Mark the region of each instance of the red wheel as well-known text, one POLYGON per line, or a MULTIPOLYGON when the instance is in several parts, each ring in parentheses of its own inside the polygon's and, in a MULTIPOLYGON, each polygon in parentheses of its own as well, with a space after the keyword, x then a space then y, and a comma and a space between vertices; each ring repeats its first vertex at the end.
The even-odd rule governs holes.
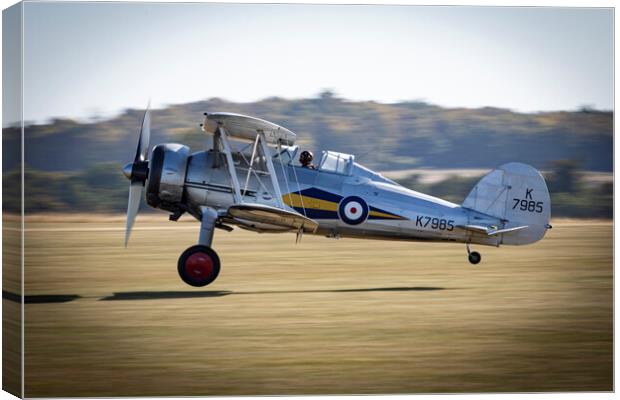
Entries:
POLYGON ((213 282, 218 276, 220 269, 220 261, 216 252, 208 246, 196 245, 189 248, 182 253, 178 262, 178 272, 182 280, 186 283, 192 286, 199 287, 205 286, 213 282))

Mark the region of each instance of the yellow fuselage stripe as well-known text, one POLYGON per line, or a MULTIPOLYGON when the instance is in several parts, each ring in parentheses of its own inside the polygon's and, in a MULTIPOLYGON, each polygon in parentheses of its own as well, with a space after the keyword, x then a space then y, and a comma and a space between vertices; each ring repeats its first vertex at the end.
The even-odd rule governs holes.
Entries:
POLYGON ((402 219, 400 216, 388 214, 382 212, 376 211, 370 211, 369 214, 369 216, 384 218, 389 219, 402 219))
POLYGON ((300 195, 295 193, 291 193, 282 196, 284 203, 291 207, 313 209, 317 209, 327 211, 332 211, 336 212, 338 209, 338 204, 334 202, 328 201, 300 195))

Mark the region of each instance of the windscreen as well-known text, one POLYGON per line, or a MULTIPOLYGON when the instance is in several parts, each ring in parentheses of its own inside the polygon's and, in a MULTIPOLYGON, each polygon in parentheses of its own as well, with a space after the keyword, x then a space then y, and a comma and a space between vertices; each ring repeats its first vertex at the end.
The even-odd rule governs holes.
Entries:
POLYGON ((323 153, 319 169, 324 172, 328 172, 345 175, 350 175, 351 169, 353 162, 354 156, 347 154, 328 151, 323 152, 323 153))

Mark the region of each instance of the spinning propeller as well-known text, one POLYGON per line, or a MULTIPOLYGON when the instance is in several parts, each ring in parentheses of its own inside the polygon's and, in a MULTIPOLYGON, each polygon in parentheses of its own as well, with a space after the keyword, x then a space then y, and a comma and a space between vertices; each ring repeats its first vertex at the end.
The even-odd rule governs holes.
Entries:
POLYGON ((150 144, 150 115, 149 106, 147 106, 143 119, 141 128, 135 157, 133 163, 128 163, 122 168, 123 173, 130 181, 126 224, 125 243, 126 248, 129 238, 139 207, 142 194, 143 188, 148 177, 148 161, 147 157, 150 144))

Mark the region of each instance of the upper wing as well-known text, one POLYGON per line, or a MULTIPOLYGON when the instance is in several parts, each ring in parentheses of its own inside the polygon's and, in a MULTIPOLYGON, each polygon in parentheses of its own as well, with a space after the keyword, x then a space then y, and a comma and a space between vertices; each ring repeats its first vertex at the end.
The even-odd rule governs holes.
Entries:
POLYGON ((527 225, 509 228, 503 229, 497 229, 497 227, 493 226, 468 225, 467 225, 458 225, 457 227, 465 230, 490 236, 511 232, 527 228, 527 225))
POLYGON ((218 112, 216 113, 207 113, 203 124, 202 131, 209 133, 215 133, 219 126, 224 128, 229 136, 236 139, 247 140, 254 140, 258 132, 263 132, 268 145, 276 146, 279 143, 286 145, 293 145, 296 140, 296 134, 288 129, 269 121, 263 120, 259 118, 233 113, 218 112))
POLYGON ((228 209, 228 214, 234 220, 240 220, 239 222, 245 225, 248 221, 257 223, 270 225, 281 228, 299 231, 301 229, 307 233, 314 233, 318 227, 317 222, 296 212, 265 205, 252 203, 233 204, 228 209))

